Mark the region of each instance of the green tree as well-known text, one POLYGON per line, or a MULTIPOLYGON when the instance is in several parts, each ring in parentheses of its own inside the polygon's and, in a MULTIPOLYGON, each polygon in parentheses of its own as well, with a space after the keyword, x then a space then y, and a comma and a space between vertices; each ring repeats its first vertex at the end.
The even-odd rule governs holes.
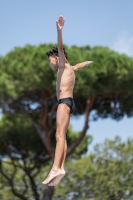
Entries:
POLYGON ((58 186, 54 195, 54 199, 61 199, 59 200, 68 199, 74 200, 76 199, 89 200, 87 199, 103 200, 101 199, 110 200, 133 199, 133 172, 132 168, 133 164, 133 158, 132 154, 133 150, 133 139, 129 139, 125 142, 122 142, 120 137, 116 136, 114 140, 106 139, 103 144, 97 144, 94 149, 93 153, 78 160, 67 164, 67 170, 68 172, 66 176, 58 186))
MULTIPOLYGON (((57 106, 57 102, 55 94, 56 74, 49 68, 47 59, 44 53, 54 45, 50 44, 48 45, 44 44, 37 47, 28 45, 23 48, 15 48, 14 51, 10 52, 5 56, 0 58, 0 77, 1 75, 0 84, 0 106, 4 115, 10 116, 10 121, 12 121, 12 117, 22 115, 27 121, 30 120, 34 129, 32 135, 37 133, 40 138, 43 145, 43 150, 49 159, 54 159, 54 152, 55 142, 54 138, 55 128, 55 118, 57 106)), ((121 119, 125 114, 129 117, 133 115, 133 89, 132 91, 133 83, 133 59, 125 55, 121 55, 104 47, 98 47, 90 48, 89 46, 81 47, 72 46, 70 49, 66 45, 66 49, 68 52, 69 58, 69 62, 73 65, 76 63, 86 60, 93 60, 94 62, 93 66, 84 68, 80 71, 76 72, 76 83, 74 92, 74 96, 76 107, 75 115, 85 114, 85 120, 83 130, 78 134, 76 136, 75 140, 71 140, 68 147, 67 156, 72 154, 83 140, 85 138, 88 127, 89 117, 92 110, 96 111, 93 116, 94 121, 99 117, 110 117, 117 120, 121 119)), ((50 199, 51 197, 44 197, 49 194, 53 194, 53 187, 48 187, 45 191, 43 199, 50 199)), ((5 141, 1 138, 2 144, 5 144, 9 156, 9 148, 13 142, 5 141)), ((32 153, 33 150, 30 144, 32 153)))
MULTIPOLYGON (((5 116, 4 114, 0 123, 0 131, 1 129, 0 138, 0 143, 1 149, 0 147, 1 162, 0 171, 2 175, 2 182, 1 189, 7 190, 6 195, 2 191, 1 199, 14 199, 18 197, 20 199, 29 200, 35 198, 36 200, 40 200, 43 188, 45 187, 41 183, 46 175, 46 168, 44 173, 41 177, 40 175, 40 179, 41 180, 37 179, 38 175, 44 167, 47 168, 49 162, 50 158, 41 140, 36 133, 36 130, 31 121, 28 117, 23 116, 22 114, 15 115, 6 114, 5 116), (11 196, 11 192, 13 193, 11 196)), ((76 150, 71 157, 71 158, 75 159, 80 158, 83 153, 87 151, 87 146, 91 140, 91 136, 86 136, 80 146, 76 150)), ((68 144, 71 144, 75 139, 79 133, 72 130, 70 125, 67 134, 68 144)))

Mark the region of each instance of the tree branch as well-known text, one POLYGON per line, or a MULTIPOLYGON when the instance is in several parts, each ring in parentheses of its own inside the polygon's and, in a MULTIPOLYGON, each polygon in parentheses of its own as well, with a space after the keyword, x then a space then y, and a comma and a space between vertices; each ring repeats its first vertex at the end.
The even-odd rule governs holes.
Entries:
POLYGON ((54 102, 54 103, 50 112, 50 115, 48 123, 49 121, 49 127, 52 127, 53 126, 52 121, 53 117, 53 113, 54 113, 57 106, 57 102, 54 102))
POLYGON ((44 128, 43 130, 39 124, 37 124, 31 117, 31 119, 36 130, 38 134, 42 140, 43 143, 46 147, 46 131, 45 133, 44 128))
POLYGON ((40 170, 40 168, 37 168, 37 171, 33 174, 33 178, 34 177, 38 176, 36 175, 39 174, 40 170))
POLYGON ((8 182, 14 195, 18 197, 23 200, 29 200, 26 198, 21 194, 19 194, 19 193, 15 191, 14 187, 13 180, 8 177, 3 171, 1 167, 0 170, 1 173, 5 178, 8 182))
POLYGON ((47 186, 45 190, 44 191, 42 200, 51 200, 54 193, 54 187, 52 186, 47 186))
POLYGON ((16 191, 14 188, 13 178, 14 180, 15 176, 16 172, 17 174, 17 169, 16 171, 17 167, 16 164, 15 164, 13 159, 11 155, 11 152, 13 152, 12 148, 11 150, 10 148, 2 138, 0 136, 0 138, 6 149, 7 153, 9 156, 12 162, 11 163, 14 167, 13 173, 12 174, 10 179, 7 175, 7 174, 4 173, 2 169, 2 166, 0 166, 0 172, 8 182, 14 195, 18 197, 23 200, 27 200, 28 199, 24 197, 25 192, 22 194, 20 194, 17 192, 16 191))
POLYGON ((47 136, 46 138, 46 134, 45 131, 40 127, 42 126, 38 125, 32 118, 32 121, 35 127, 37 132, 41 139, 49 154, 52 159, 54 158, 54 151, 53 151, 50 137, 52 130, 48 131, 47 136))
POLYGON ((91 96, 93 97, 88 98, 87 103, 85 104, 87 104, 86 108, 85 117, 85 122, 83 130, 80 135, 72 145, 68 148, 67 152, 67 156, 71 154, 81 142, 84 137, 89 126, 88 125, 89 115, 91 110, 93 106, 93 104, 96 98, 96 96, 91 96))
POLYGON ((28 185, 25 178, 26 175, 23 175, 23 181, 25 185, 25 190, 23 191, 23 195, 27 192, 28 186, 28 185))
POLYGON ((34 180, 32 175, 31 174, 29 169, 25 168, 25 171, 29 178, 31 185, 34 196, 36 199, 36 200, 40 200, 40 199, 39 195, 37 191, 37 187, 34 180))
POLYGON ((41 98, 41 107, 40 122, 41 126, 47 131, 48 131, 46 125, 46 121, 48 114, 48 98, 45 90, 43 88, 41 98))

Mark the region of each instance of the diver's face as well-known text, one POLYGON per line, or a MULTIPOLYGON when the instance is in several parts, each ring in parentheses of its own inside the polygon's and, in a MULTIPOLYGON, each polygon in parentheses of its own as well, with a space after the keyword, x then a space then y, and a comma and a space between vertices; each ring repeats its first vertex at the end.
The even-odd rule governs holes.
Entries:
POLYGON ((58 68, 58 59, 60 59, 56 56, 49 56, 48 58, 49 62, 49 66, 54 70, 57 70, 58 68))

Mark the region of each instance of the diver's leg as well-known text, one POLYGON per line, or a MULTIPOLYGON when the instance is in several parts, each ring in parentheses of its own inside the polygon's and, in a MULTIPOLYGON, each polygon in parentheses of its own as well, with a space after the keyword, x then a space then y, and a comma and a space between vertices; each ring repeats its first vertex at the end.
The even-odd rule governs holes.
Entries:
POLYGON ((67 105, 62 103, 63 104, 59 104, 57 111, 57 115, 56 119, 57 123, 56 136, 56 146, 54 162, 51 170, 48 176, 43 183, 46 184, 48 184, 52 179, 61 174, 62 174, 62 167, 64 167, 64 163, 66 155, 66 152, 67 148, 65 147, 66 143, 66 132, 69 124, 70 116, 70 109, 67 105))

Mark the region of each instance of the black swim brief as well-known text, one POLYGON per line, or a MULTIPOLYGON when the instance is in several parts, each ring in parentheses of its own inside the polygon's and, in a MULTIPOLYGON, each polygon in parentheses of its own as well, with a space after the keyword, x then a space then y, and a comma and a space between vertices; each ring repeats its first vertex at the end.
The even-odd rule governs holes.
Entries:
POLYGON ((75 109, 75 105, 74 100, 72 97, 69 97, 65 98, 59 99, 58 104, 64 103, 65 104, 70 108, 70 114, 72 114, 75 109))

